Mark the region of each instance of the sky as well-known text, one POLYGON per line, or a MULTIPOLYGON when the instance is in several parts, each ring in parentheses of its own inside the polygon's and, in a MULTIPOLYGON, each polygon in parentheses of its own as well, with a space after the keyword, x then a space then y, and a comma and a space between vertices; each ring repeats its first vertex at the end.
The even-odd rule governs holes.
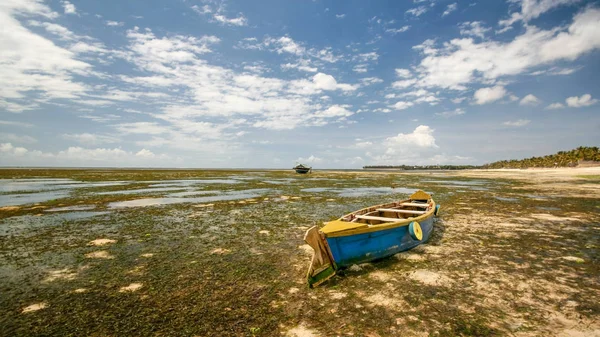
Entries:
POLYGON ((365 165, 389 165, 482 164, 500 160, 544 155, 581 146, 600 146, 600 1, 570 0, 414 0, 410 1, 320 0, 171 0, 85 1, 1 0, 0 11, 0 166, 153 167, 209 168, 290 168, 298 162, 318 168, 359 168, 365 165))

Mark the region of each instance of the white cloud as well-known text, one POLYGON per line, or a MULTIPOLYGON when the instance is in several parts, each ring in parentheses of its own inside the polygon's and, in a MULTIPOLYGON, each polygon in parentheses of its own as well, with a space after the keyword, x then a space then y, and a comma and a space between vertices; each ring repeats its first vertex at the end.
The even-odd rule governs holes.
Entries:
POLYGON ((483 39, 485 37, 485 33, 492 29, 491 28, 487 28, 482 26, 483 23, 480 21, 475 21, 471 22, 464 22, 459 24, 460 32, 461 35, 474 36, 478 37, 483 39))
POLYGON ((124 24, 124 22, 110 21, 110 20, 105 22, 107 26, 123 26, 124 24))
POLYGON ((212 17, 217 21, 224 24, 238 26, 246 26, 247 24, 247 19, 240 13, 238 17, 233 18, 229 18, 223 15, 219 14, 216 14, 212 17))
POLYGON ((291 38, 287 36, 283 36, 279 38, 266 38, 264 42, 265 46, 273 46, 278 54, 284 53, 288 53, 300 56, 305 54, 306 50, 304 47, 297 43, 291 38))
MULTIPOLYGON (((13 156, 20 157, 26 154, 28 151, 26 148, 22 147, 15 147, 10 143, 1 143, 0 146, 0 153, 4 153, 3 158, 3 159, 9 156, 13 156)), ((0 161, 0 165, 2 163, 1 159, 0 161)))
POLYGON ((200 15, 207 15, 211 17, 213 22, 217 22, 225 25, 240 26, 247 26, 248 22, 247 18, 240 12, 237 17, 232 18, 228 17, 224 14, 225 8, 221 3, 217 8, 213 8, 208 4, 201 7, 197 5, 194 5, 190 8, 200 15))
POLYGON ((529 105, 533 106, 537 105, 541 103, 541 100, 539 99, 535 96, 531 94, 527 94, 519 103, 521 105, 529 105))
POLYGON ((420 7, 413 8, 406 11, 406 13, 418 17, 420 16, 428 11, 428 7, 424 6, 418 6, 420 7))
POLYGON ((0 132, 0 140, 11 143, 25 143, 29 144, 36 143, 37 139, 27 135, 19 135, 12 133, 8 133, 0 132))
POLYGON ((460 104, 462 102, 466 99, 468 98, 466 97, 458 97, 450 100, 452 101, 452 102, 456 104, 460 104))
POLYGON ((361 62, 377 61, 379 57, 379 55, 375 52, 370 52, 368 53, 363 53, 356 56, 355 58, 361 62))
POLYGON ((590 94, 585 94, 580 97, 575 96, 567 98, 566 102, 569 107, 574 107, 576 108, 590 106, 598 102, 597 98, 593 100, 590 94))
POLYGON ((510 18, 505 20, 501 20, 499 23, 501 26, 508 27, 516 22, 521 21, 527 22, 538 17, 542 14, 557 7, 565 5, 569 5, 574 4, 580 2, 580 0, 523 0, 519 1, 511 1, 515 3, 520 3, 521 7, 521 12, 513 12, 510 18))
POLYGON ((401 133, 395 136, 386 138, 378 145, 366 147, 369 151, 365 155, 370 158, 372 162, 379 164, 396 164, 405 163, 418 164, 439 148, 438 147, 433 136, 434 130, 425 125, 419 125, 413 132, 405 134, 401 133))
POLYGON ((405 32, 409 30, 411 26, 410 25, 406 25, 400 28, 389 28, 384 31, 387 33, 389 33, 395 35, 399 33, 401 33, 405 32))
POLYGON ((443 12, 442 17, 443 17, 448 15, 457 9, 457 3, 452 3, 447 6, 445 11, 443 12))
POLYGON ((169 132, 169 128, 163 125, 153 122, 136 122, 134 123, 124 123, 116 125, 116 129, 120 132, 124 134, 133 134, 156 135, 163 134, 169 132))
POLYGON ((553 103, 549 105, 544 109, 550 110, 557 109, 561 109, 565 107, 562 103, 553 103))
POLYGON ((353 91, 357 89, 357 86, 348 84, 338 83, 333 76, 326 74, 322 73, 318 73, 313 76, 313 82, 316 89, 331 90, 353 91))
POLYGON ((483 88, 476 91, 474 95, 475 104, 481 105, 493 102, 498 100, 505 96, 507 92, 504 87, 500 86, 493 86, 495 87, 483 88))
POLYGON ((448 118, 465 114, 465 112, 463 109, 459 108, 456 109, 452 111, 447 111, 439 113, 435 113, 435 115, 442 116, 440 117, 448 118))
POLYGON ((412 77, 411 71, 407 69, 400 68, 396 68, 395 70, 396 76, 398 76, 400 78, 406 79, 412 77))
POLYGON ((311 66, 309 61, 304 59, 300 59, 297 63, 290 63, 282 64, 281 67, 283 69, 296 69, 300 71, 309 72, 317 72, 318 68, 317 67, 313 67, 311 66))
POLYGON ((503 76, 518 75, 532 68, 563 60, 572 61, 584 54, 600 47, 600 16, 600 9, 594 8, 589 8, 575 16, 572 23, 567 27, 562 27, 549 30, 542 30, 529 25, 523 34, 517 36, 508 43, 486 40, 476 44, 471 38, 454 39, 448 42, 440 49, 435 48, 433 40, 427 40, 422 44, 412 48, 422 51, 425 56, 418 67, 420 86, 466 90, 466 85, 476 81, 490 83, 503 76))
POLYGON ((408 108, 414 105, 415 104, 411 102, 401 101, 397 101, 399 102, 395 103, 393 107, 397 110, 403 110, 408 108))
POLYGON ((366 64, 361 64, 354 66, 352 70, 357 73, 364 73, 368 72, 368 68, 367 70, 368 65, 366 64))
POLYGON ((346 109, 346 107, 338 105, 333 105, 326 109, 326 110, 318 112, 314 115, 317 117, 323 117, 327 118, 336 117, 347 117, 353 115, 353 112, 350 111, 346 109))
POLYGON ((433 135, 434 130, 425 125, 420 125, 411 133, 407 134, 399 133, 398 135, 384 139, 383 145, 387 147, 386 154, 402 153, 410 150, 411 147, 423 148, 438 148, 433 135))
POLYGON ((519 120, 513 121, 508 121, 503 123, 503 125, 514 127, 521 127, 526 125, 530 123, 532 121, 528 120, 520 119, 519 120))
POLYGON ((157 156, 151 151, 146 149, 143 149, 139 151, 134 155, 137 157, 149 158, 153 158, 157 156))
POLYGON ((196 5, 193 5, 191 8, 196 12, 199 14, 203 15, 206 14, 211 14, 212 12, 212 10, 210 6, 209 5, 205 5, 201 7, 196 5))
MULTIPOLYGON (((245 70, 259 74, 272 71, 270 69, 259 62, 257 63, 252 64, 254 65, 246 65, 242 68, 245 70)), ((282 68, 285 68, 284 65, 281 65, 282 68)))
MULTIPOLYGON (((10 48, 0 48, 0 100, 0 104, 12 112, 18 112, 37 108, 38 103, 60 98, 73 99, 86 92, 89 88, 84 84, 74 79, 75 76, 91 76, 93 67, 88 63, 77 59, 77 55, 69 50, 58 46, 50 40, 33 33, 22 25, 15 17, 17 14, 49 18, 54 18, 57 14, 41 3, 36 1, 24 1, 4 2, 0 5, 0 21, 3 27, 0 31, 0 39, 2 46, 10 46, 10 48), (28 98, 24 100, 26 92, 28 98)), ((56 28, 62 26, 54 25, 47 27, 56 28)), ((77 36, 71 32, 70 36, 77 36)))
POLYGON ((391 109, 385 108, 378 108, 371 111, 378 113, 376 112, 388 113, 392 111, 391 109))
POLYGON ((313 155, 310 156, 306 158, 300 157, 296 159, 297 162, 302 163, 309 163, 313 164, 315 163, 319 163, 323 162, 323 159, 315 156, 313 155))
POLYGON ((375 84, 384 82, 383 81, 383 80, 377 77, 366 77, 368 78, 364 78, 360 79, 360 81, 364 86, 375 84))
POLYGON ((387 138, 375 146, 369 146, 366 156, 370 158, 369 162, 373 164, 386 164, 390 165, 409 164, 417 165, 434 164, 445 164, 452 163, 454 164, 465 163, 473 159, 469 157, 448 155, 444 153, 440 154, 436 154, 439 148, 435 141, 434 130, 425 125, 419 125, 412 133, 404 134, 401 133, 396 136, 387 138))
POLYGON ((415 79, 406 79, 408 80, 404 80, 396 81, 392 83, 392 87, 396 89, 404 89, 409 87, 412 86, 417 83, 417 80, 415 79))
POLYGON ((336 18, 338 19, 342 19, 347 15, 345 14, 336 14, 336 18))
POLYGON ((114 166, 116 162, 123 166, 146 166, 151 165, 156 166, 171 167, 181 161, 176 158, 172 158, 164 154, 156 155, 144 148, 137 153, 124 150, 120 148, 92 148, 70 147, 65 150, 53 153, 27 149, 22 147, 15 147, 10 143, 0 144, 0 152, 4 154, 0 158, 0 165, 5 165, 9 163, 12 165, 22 165, 69 166, 87 167, 100 166, 114 166))
POLYGON ((68 1, 63 1, 61 2, 62 4, 64 9, 64 13, 67 14, 77 14, 75 5, 74 5, 68 1))
POLYGON ((530 73, 529 75, 537 76, 538 75, 569 75, 583 68, 581 67, 567 68, 553 67, 549 68, 551 69, 544 69, 535 71, 530 73))
MULTIPOLYGON (((342 60, 344 56, 334 54, 331 47, 325 47, 321 49, 315 48, 307 49, 304 43, 295 41, 290 37, 286 35, 278 38, 266 36, 261 43, 256 37, 245 38, 238 42, 236 48, 254 50, 265 50, 265 49, 282 54, 291 54, 303 58, 312 58, 330 63, 334 63, 342 60)), ((378 57, 376 53, 373 54, 378 57)))

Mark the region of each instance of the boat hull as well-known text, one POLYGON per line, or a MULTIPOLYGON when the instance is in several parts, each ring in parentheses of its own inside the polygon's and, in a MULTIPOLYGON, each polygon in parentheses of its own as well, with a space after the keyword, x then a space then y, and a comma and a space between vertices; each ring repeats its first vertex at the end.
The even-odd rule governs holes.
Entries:
POLYGON ((433 230, 433 224, 434 216, 432 213, 431 216, 419 221, 423 234, 422 240, 413 239, 409 232, 409 226, 403 226, 372 232, 345 236, 327 237, 326 240, 330 249, 336 268, 344 268, 356 264, 372 261, 393 255, 399 252, 411 249, 428 240, 433 230))
POLYGON ((295 169, 295 172, 301 174, 305 174, 309 172, 310 170, 310 168, 306 168, 308 169, 295 169))

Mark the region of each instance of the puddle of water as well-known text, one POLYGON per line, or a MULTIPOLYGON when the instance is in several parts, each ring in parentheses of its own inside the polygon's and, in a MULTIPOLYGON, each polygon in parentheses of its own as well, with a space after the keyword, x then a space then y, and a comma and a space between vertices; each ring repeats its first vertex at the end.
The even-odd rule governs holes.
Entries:
POLYGON ((494 196, 495 199, 502 201, 512 202, 516 202, 520 199, 517 198, 503 197, 494 196))
POLYGON ((295 181, 297 180, 292 178, 287 178, 285 179, 268 180, 264 180, 261 182, 272 184, 281 185, 288 184, 295 181))
POLYGON ((185 188, 181 187, 158 187, 156 188, 148 188, 128 190, 113 191, 99 192, 94 194, 99 195, 113 195, 117 194, 119 195, 136 194, 149 193, 158 192, 162 192, 179 191, 185 188))
POLYGON ((112 186, 123 185, 129 183, 121 181, 109 182, 94 182, 90 183, 72 180, 72 179, 37 179, 0 179, 0 193, 19 192, 32 192, 48 190, 57 190, 79 188, 112 186))
POLYGON ((54 212, 73 211, 84 211, 91 210, 96 208, 96 205, 81 205, 77 206, 71 206, 54 208, 50 209, 46 209, 45 212, 54 212))
POLYGON ((252 190, 230 191, 214 196, 194 197, 189 198, 173 197, 168 196, 163 198, 148 198, 138 199, 120 202, 113 202, 108 204, 108 208, 118 208, 141 207, 173 204, 186 203, 200 203, 220 201, 240 200, 241 199, 255 198, 263 195, 271 189, 254 189, 252 190))
POLYGON ((536 207, 537 209, 549 211, 560 211, 561 209, 562 208, 554 207, 544 207, 538 206, 540 207, 536 207))
POLYGON ((257 176, 251 177, 253 176, 230 176, 229 178, 237 180, 255 180, 260 178, 257 176))
POLYGON ((489 184, 489 182, 488 181, 476 180, 465 181, 447 180, 422 180, 422 182, 429 183, 436 183, 448 185, 456 185, 465 186, 482 185, 489 184))
POLYGON ((236 184, 241 182, 233 179, 191 179, 187 180, 175 180, 153 181, 147 181, 143 183, 153 183, 148 187, 172 187, 174 186, 187 187, 198 184, 236 184))
POLYGON ((326 192, 332 192, 337 194, 342 197, 358 197, 365 196, 380 195, 400 193, 410 194, 415 192, 415 189, 405 188, 378 187, 364 187, 362 188, 308 188, 300 190, 303 192, 311 192, 315 193, 326 192))
POLYGON ((56 191, 52 191, 36 193, 20 194, 8 194, 0 195, 0 207, 9 206, 13 206, 30 204, 44 202, 56 199, 65 198, 70 195, 70 191, 61 190, 56 191))
POLYGON ((205 191, 190 191, 184 192, 172 193, 168 194, 168 197, 187 197, 197 195, 206 195, 223 193, 220 191, 209 190, 205 191))

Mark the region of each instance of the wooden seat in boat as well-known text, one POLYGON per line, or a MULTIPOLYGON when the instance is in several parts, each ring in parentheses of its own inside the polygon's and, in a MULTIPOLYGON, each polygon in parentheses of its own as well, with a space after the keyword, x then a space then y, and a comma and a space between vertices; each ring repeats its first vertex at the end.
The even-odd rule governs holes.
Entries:
POLYGON ((420 211, 406 210, 396 209, 380 208, 381 209, 376 209, 377 211, 384 212, 391 212, 405 214, 423 214, 427 213, 424 211, 420 211))
POLYGON ((404 206, 410 206, 415 207, 428 208, 429 206, 429 204, 425 203, 402 203, 399 205, 404 206))
POLYGON ((402 218, 397 218, 381 217, 377 216, 361 215, 356 215, 357 220, 358 219, 369 220, 376 220, 386 222, 396 222, 406 220, 402 218))

